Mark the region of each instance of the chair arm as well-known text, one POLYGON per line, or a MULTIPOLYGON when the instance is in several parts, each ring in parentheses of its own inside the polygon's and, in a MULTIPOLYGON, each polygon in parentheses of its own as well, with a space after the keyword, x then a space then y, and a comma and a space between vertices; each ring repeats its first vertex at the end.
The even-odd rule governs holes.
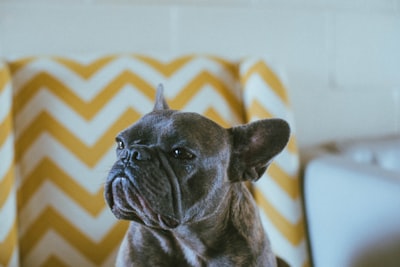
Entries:
MULTIPOLYGON (((376 166, 357 163, 343 156, 333 155, 324 155, 311 161, 305 170, 304 192, 306 215, 308 223, 310 242, 313 256, 314 266, 356 266, 366 255, 371 256, 376 252, 379 246, 396 244, 397 255, 399 255, 400 234, 400 173, 384 170, 376 166)), ((395 260, 400 261, 399 256, 395 260)))

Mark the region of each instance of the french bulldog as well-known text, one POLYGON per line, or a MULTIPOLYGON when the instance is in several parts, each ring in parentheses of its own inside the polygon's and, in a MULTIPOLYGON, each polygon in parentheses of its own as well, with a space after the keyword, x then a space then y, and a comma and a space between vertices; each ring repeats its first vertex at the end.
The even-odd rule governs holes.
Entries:
POLYGON ((119 133, 116 138, 116 151, 117 159, 109 173, 105 186, 105 199, 113 214, 119 219, 131 221, 117 256, 116 266, 152 267, 157 266, 208 266, 212 267, 235 266, 251 267, 255 266, 272 267, 278 266, 267 236, 263 229, 257 209, 245 182, 258 180, 266 170, 271 161, 287 144, 290 132, 288 124, 282 119, 265 119, 227 129, 196 113, 184 112, 170 109, 163 96, 163 90, 160 85, 157 93, 154 109, 128 128, 119 133))

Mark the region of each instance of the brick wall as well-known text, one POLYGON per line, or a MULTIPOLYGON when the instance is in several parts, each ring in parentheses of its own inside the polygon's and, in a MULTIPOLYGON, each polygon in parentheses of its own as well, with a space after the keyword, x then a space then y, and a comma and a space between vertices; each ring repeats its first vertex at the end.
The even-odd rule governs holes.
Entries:
POLYGON ((284 70, 294 107, 299 144, 302 149, 330 140, 400 133, 400 0, 252 0, 210 0, 196 1, 170 0, 130 1, 92 0, 56 1, 1 0, 0 5, 0 57, 7 58, 41 54, 69 54, 130 53, 134 52, 161 55, 172 55, 195 52, 217 54, 231 58, 239 58, 249 55, 267 55, 273 63, 284 70))

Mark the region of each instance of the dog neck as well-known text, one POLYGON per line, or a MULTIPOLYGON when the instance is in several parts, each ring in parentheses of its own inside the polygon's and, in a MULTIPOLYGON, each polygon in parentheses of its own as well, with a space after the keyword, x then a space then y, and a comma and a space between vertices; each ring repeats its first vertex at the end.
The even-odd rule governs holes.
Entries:
MULTIPOLYGON (((145 250, 155 255, 163 254, 177 266, 191 266, 195 267, 206 266, 241 266, 275 266, 275 258, 270 249, 269 243, 262 226, 251 195, 247 188, 241 183, 234 183, 229 187, 223 200, 213 213, 202 219, 182 224, 174 229, 168 230, 151 228, 134 222, 131 223, 131 227, 124 239, 124 243, 130 243, 127 253, 128 257, 135 258, 133 248, 139 251, 145 250)), ((123 262, 127 259, 122 254, 118 256, 118 261, 123 262)))
POLYGON ((246 205, 244 203, 253 202, 252 196, 243 183, 236 183, 231 186, 225 197, 213 214, 202 220, 187 224, 182 225, 170 232, 188 261, 194 263, 200 260, 204 262, 209 262, 211 257, 217 257, 220 255, 239 255, 243 252, 243 260, 247 260, 245 255, 253 254, 252 255, 262 254, 262 250, 254 253, 257 249, 265 247, 265 242, 268 242, 258 216, 258 212, 254 210, 254 205, 246 205), (228 251, 232 253, 225 253, 228 251))

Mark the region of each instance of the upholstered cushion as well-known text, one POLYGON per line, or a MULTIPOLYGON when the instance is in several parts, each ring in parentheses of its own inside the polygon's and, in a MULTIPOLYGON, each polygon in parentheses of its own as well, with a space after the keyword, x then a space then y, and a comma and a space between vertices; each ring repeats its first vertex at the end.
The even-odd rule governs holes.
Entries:
MULTIPOLYGON (((18 190, 19 251, 22 266, 113 266, 115 255, 127 226, 127 222, 117 221, 105 205, 103 198, 103 185, 108 170, 114 159, 114 135, 152 109, 156 85, 164 83, 166 97, 171 108, 200 112, 226 127, 269 116, 285 118, 292 122, 288 100, 283 86, 277 77, 263 61, 248 59, 239 63, 227 61, 217 57, 197 56, 186 56, 164 61, 159 59, 136 55, 87 58, 66 58, 44 57, 22 59, 10 63, 14 96, 13 103, 13 114, 18 190)), ((294 134, 288 147, 271 167, 267 175, 256 184, 255 195, 263 213, 263 220, 276 252, 293 266, 302 266, 307 262, 298 183, 298 161, 294 134)))
POLYGON ((253 185, 253 192, 261 213, 264 225, 272 242, 273 250, 292 266, 308 266, 307 244, 305 236, 305 228, 300 195, 299 156, 297 149, 294 122, 289 100, 286 89, 274 70, 268 65, 266 60, 258 58, 250 58, 240 63, 240 77, 243 90, 243 99, 247 120, 251 121, 264 118, 278 117, 287 120, 291 126, 291 136, 288 144, 281 154, 276 157, 264 176, 253 185))
POLYGON ((17 214, 15 185, 14 152, 13 124, 12 115, 12 91, 10 75, 7 65, 3 62, 0 61, 0 266, 18 266, 18 247, 17 224, 17 214))

